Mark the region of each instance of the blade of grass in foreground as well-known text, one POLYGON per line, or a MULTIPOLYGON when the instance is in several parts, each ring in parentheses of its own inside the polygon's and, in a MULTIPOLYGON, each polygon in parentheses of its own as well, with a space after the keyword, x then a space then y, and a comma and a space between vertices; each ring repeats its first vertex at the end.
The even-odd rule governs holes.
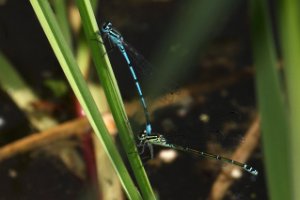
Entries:
POLYGON ((55 11, 57 19, 58 24, 60 25, 60 29, 61 29, 64 36, 69 46, 72 46, 72 38, 71 29, 68 20, 67 1, 59 0, 57 1, 53 1, 55 11))
POLYGON ((299 143, 300 139, 300 88, 299 90, 300 82, 300 55, 299 57, 300 49, 300 15, 299 11, 300 5, 300 0, 280 0, 277 5, 278 11, 279 20, 282 51, 284 64, 285 68, 284 69, 288 94, 288 102, 290 114, 289 119, 289 124, 291 128, 290 135, 289 134, 290 140, 289 149, 290 147, 291 168, 290 168, 292 176, 292 199, 300 199, 300 155, 300 147, 299 143))
POLYGON ((253 0, 251 6, 252 22, 251 26, 252 30, 252 37, 254 61, 256 69, 256 84, 258 100, 259 110, 261 117, 263 146, 266 172, 268 181, 269 195, 272 200, 292 199, 291 196, 291 182, 289 170, 290 168, 290 164, 288 146, 288 138, 289 128, 287 118, 287 107, 284 103, 284 97, 282 92, 277 69, 276 68, 276 57, 272 32, 268 12, 267 1, 263 0, 253 0))
POLYGON ((118 87, 114 74, 108 59, 107 54, 103 45, 99 42, 95 40, 98 36, 99 29, 89 0, 76 0, 78 7, 82 20, 84 30, 91 49, 92 56, 97 69, 98 75, 100 79, 102 84, 109 104, 117 126, 120 134, 120 138, 123 146, 127 154, 130 163, 134 173, 136 179, 144 199, 155 199, 155 196, 148 179, 137 151, 133 137, 132 129, 131 128, 125 111, 124 106, 118 87))
POLYGON ((48 1, 44 0, 30 0, 31 3, 45 33, 61 66, 71 86, 94 130, 99 139, 102 143, 104 148, 114 167, 120 179, 122 185, 129 199, 137 200, 142 198, 131 179, 119 154, 104 124, 103 120, 91 95, 84 80, 70 49, 67 44, 63 36, 55 19, 53 12, 50 7, 48 1))

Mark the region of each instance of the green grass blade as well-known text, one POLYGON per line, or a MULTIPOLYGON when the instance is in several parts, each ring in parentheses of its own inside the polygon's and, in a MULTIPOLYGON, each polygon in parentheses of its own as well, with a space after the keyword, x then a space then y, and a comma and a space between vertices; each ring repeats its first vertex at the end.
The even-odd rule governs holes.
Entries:
POLYGON ((54 3, 54 7, 57 19, 57 21, 67 42, 70 47, 72 46, 72 38, 71 29, 69 24, 67 6, 67 1, 65 0, 56 0, 52 3, 54 3))
POLYGON ((122 100, 114 74, 108 59, 107 54, 103 45, 99 42, 94 40, 100 36, 97 36, 99 29, 91 6, 89 0, 76 0, 78 7, 82 20, 84 30, 91 48, 92 56, 97 69, 98 75, 100 79, 113 115, 117 126, 120 133, 120 137, 124 148, 127 154, 130 163, 134 173, 136 179, 144 199, 155 199, 155 196, 148 179, 137 151, 135 144, 134 138, 132 132, 124 107, 122 100))
POLYGON ((155 53, 153 61, 156 67, 156 69, 153 76, 158 78, 150 84, 144 90, 155 96, 162 93, 164 87, 160 87, 163 85, 165 86, 174 83, 174 80, 180 82, 189 76, 194 65, 192 62, 196 56, 198 57, 203 53, 198 49, 203 49, 215 33, 223 29, 221 28, 225 25, 228 17, 243 1, 239 0, 211 1, 213 0, 189 0, 184 3, 176 13, 174 19, 171 23, 166 25, 169 29, 161 41, 159 47, 155 53))
POLYGON ((273 38, 267 5, 266 1, 258 0, 251 1, 252 21, 252 36, 253 50, 256 72, 256 82, 259 110, 261 116, 263 145, 265 160, 265 165, 269 190, 269 196, 274 200, 291 199, 291 181, 289 171, 290 167, 288 145, 288 137, 289 129, 287 117, 287 107, 284 102, 284 97, 281 89, 278 72, 276 68, 276 57, 273 38))
POLYGON ((290 113, 289 120, 291 129, 290 136, 290 151, 291 163, 292 185, 292 199, 300 199, 300 156, 300 144, 299 146, 300 138, 300 88, 299 90, 300 82, 300 15, 299 11, 300 5, 300 0, 284 0, 278 1, 278 11, 280 23, 280 31, 282 51, 284 64, 285 68, 284 69, 288 94, 289 108, 290 113))
POLYGON ((91 95, 84 80, 70 49, 69 48, 59 28, 49 4, 47 0, 30 0, 30 1, 46 35, 61 66, 74 92, 85 112, 96 134, 101 142, 119 177, 122 185, 129 199, 142 199, 138 191, 133 183, 115 146, 104 124, 103 120, 91 95))
POLYGON ((57 121, 51 117, 45 114, 35 115, 36 111, 32 105, 32 102, 37 102, 41 100, 34 92, 30 87, 23 79, 22 77, 1 51, 0 52, 0 86, 2 90, 6 92, 11 99, 24 113, 34 128, 40 130, 44 130, 57 125, 57 121))

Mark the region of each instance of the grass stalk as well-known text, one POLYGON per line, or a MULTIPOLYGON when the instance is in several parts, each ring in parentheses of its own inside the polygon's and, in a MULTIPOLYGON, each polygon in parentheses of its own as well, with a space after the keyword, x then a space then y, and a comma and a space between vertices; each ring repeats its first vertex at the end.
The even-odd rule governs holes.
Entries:
POLYGON ((125 111, 124 106, 113 71, 110 64, 106 51, 101 39, 98 34, 99 30, 91 5, 89 0, 76 0, 77 4, 82 20, 84 30, 89 44, 91 48, 92 57, 94 62, 101 82, 114 118, 118 129, 120 134, 120 138, 124 149, 126 153, 130 163, 141 192, 144 199, 155 199, 155 196, 141 161, 136 149, 134 137, 125 111))
POLYGON ((57 125, 57 121, 52 117, 45 114, 36 115, 35 113, 36 111, 32 104, 34 102, 38 102, 41 100, 23 79, 20 74, 16 71, 14 67, 5 56, 5 55, 0 52, 0 86, 10 97, 14 102, 25 114, 30 122, 36 129, 40 130, 44 130, 57 125))
POLYGON ((290 140, 289 146, 290 150, 291 167, 290 169, 292 176, 292 199, 300 199, 300 170, 299 172, 300 164, 300 147, 299 143, 300 139, 300 92, 299 88, 300 84, 300 55, 299 57, 300 49, 300 16, 299 12, 300 4, 299 0, 284 0, 278 1, 278 13, 279 19, 280 35, 282 50, 283 59, 285 68, 284 69, 287 89, 288 97, 289 113, 290 111, 289 120, 289 124, 291 130, 289 134, 290 140))
POLYGON ((67 5, 67 1, 63 0, 59 0, 57 1, 53 1, 54 5, 54 7, 56 14, 57 21, 63 34, 65 38, 65 39, 70 47, 72 46, 72 36, 70 27, 68 17, 67 5))
POLYGON ((92 97, 89 91, 81 73, 73 55, 67 43, 64 38, 53 13, 51 9, 48 1, 44 0, 30 0, 30 1, 40 23, 48 39, 59 62, 69 82, 87 117, 96 134, 103 145, 104 149, 112 163, 115 170, 119 177, 125 192, 129 199, 142 199, 139 193, 131 179, 125 166, 106 128, 102 118, 92 97))
POLYGON ((251 3, 251 20, 253 52, 256 74, 256 86, 259 111, 261 116, 262 138, 264 154, 266 172, 269 191, 269 195, 272 200, 292 199, 291 196, 291 184, 289 152, 289 142, 288 137, 289 133, 288 116, 287 107, 282 90, 277 67, 277 62, 271 26, 267 1, 257 0, 253 0, 251 3))

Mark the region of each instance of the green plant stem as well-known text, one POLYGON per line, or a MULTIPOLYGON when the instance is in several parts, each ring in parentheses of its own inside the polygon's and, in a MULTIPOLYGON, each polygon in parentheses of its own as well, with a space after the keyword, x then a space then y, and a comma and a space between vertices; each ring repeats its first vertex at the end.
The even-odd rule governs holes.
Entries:
POLYGON ((288 137, 289 129, 287 117, 288 115, 279 79, 278 72, 276 68, 276 57, 272 32, 268 12, 267 2, 264 0, 252 0, 251 3, 252 24, 251 22, 252 34, 253 51, 256 73, 256 83, 258 103, 262 126, 262 137, 266 171, 270 196, 272 200, 291 199, 291 189, 290 164, 288 146, 288 137))
POLYGON ((142 198, 131 179, 119 154, 106 128, 102 118, 92 97, 89 91, 72 53, 65 40, 55 19, 53 12, 50 7, 48 1, 44 0, 30 0, 33 8, 48 39, 59 62, 72 88, 93 128, 95 133, 98 137, 102 144, 104 149, 112 163, 120 179, 122 185, 129 199, 137 200, 142 198))
POLYGON ((292 199, 300 199, 300 155, 300 144, 299 146, 300 138, 300 92, 299 88, 300 84, 300 55, 299 57, 300 49, 300 14, 299 12, 300 4, 299 0, 284 0, 278 1, 278 9, 281 41, 282 51, 284 63, 285 68, 284 69, 288 94, 289 108, 290 113, 289 120, 291 129, 289 137, 290 137, 290 146, 291 168, 290 168, 292 175, 292 199))
POLYGON ((134 173, 136 179, 144 199, 155 199, 155 196, 148 179, 139 156, 137 152, 133 135, 124 107, 122 100, 114 74, 108 59, 107 54, 104 47, 101 43, 102 41, 98 34, 99 33, 99 29, 91 6, 89 0, 76 0, 78 7, 82 19, 83 25, 84 30, 88 41, 90 45, 91 49, 92 56, 97 69, 98 75, 100 79, 102 84, 109 104, 114 118, 120 134, 120 138, 123 146, 125 150, 134 173), (99 41, 95 40, 99 38, 99 41))
POLYGON ((41 100, 31 89, 14 68, 14 67, 0 51, 0 85, 3 90, 7 93, 14 102, 25 114, 30 122, 33 126, 35 128, 39 130, 44 130, 54 126, 58 123, 54 118, 45 114, 35 115, 36 111, 32 104, 33 102, 37 102, 41 100))
POLYGON ((72 46, 72 37, 71 30, 69 24, 67 8, 67 1, 63 0, 56 0, 58 1, 54 1, 54 6, 56 13, 57 20, 61 30, 67 42, 70 47, 72 46))

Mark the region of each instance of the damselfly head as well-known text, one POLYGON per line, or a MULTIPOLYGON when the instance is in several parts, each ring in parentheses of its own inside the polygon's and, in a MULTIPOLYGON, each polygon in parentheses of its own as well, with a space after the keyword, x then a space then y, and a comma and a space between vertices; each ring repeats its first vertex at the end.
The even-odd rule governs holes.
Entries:
POLYGON ((104 33, 106 33, 112 30, 112 23, 110 22, 105 22, 102 26, 101 31, 104 33))

